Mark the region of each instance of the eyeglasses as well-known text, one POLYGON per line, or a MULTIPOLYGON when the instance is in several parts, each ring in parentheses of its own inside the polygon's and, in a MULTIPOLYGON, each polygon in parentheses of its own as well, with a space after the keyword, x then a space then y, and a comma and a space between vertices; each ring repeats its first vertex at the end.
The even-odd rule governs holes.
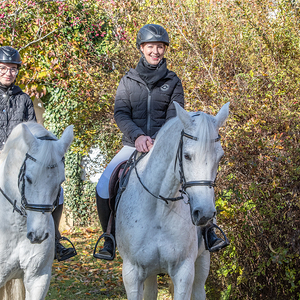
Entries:
POLYGON ((14 76, 18 74, 19 70, 16 68, 9 68, 5 66, 0 66, 0 73, 1 75, 5 75, 9 70, 10 72, 13 76, 14 76))

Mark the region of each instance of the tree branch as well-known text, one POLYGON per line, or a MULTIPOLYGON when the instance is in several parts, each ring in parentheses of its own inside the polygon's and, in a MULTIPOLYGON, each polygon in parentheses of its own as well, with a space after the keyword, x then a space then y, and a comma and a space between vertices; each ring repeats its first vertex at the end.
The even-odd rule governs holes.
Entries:
POLYGON ((189 41, 181 29, 179 25, 177 20, 176 20, 173 12, 171 6, 170 0, 168 0, 170 12, 174 22, 175 23, 178 30, 181 34, 190 47, 192 48, 200 59, 201 62, 208 74, 211 80, 214 84, 214 85, 218 86, 217 82, 214 79, 210 71, 206 65, 206 64, 201 55, 191 42, 189 41))
POLYGON ((25 46, 20 48, 18 51, 20 51, 35 43, 36 43, 44 39, 56 31, 58 30, 56 29, 54 30, 42 37, 29 43, 25 46))

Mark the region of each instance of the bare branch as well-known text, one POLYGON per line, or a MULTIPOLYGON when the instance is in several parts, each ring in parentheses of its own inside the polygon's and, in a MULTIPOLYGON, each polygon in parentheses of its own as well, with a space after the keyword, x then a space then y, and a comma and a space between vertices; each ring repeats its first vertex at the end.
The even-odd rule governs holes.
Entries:
POLYGON ((13 46, 15 33, 16 24, 17 16, 19 12, 19 8, 18 10, 19 5, 18 5, 16 10, 14 14, 14 18, 12 30, 11 46, 13 46))
POLYGON ((215 47, 213 47, 213 52, 212 56, 211 63, 209 70, 211 71, 213 67, 214 59, 215 51, 215 47))
POLYGON ((56 31, 58 30, 56 29, 54 30, 42 37, 29 43, 25 46, 20 48, 18 51, 20 51, 35 43, 36 43, 44 39, 56 31))
POLYGON ((51 22, 55 20, 57 18, 52 18, 52 19, 45 23, 39 26, 39 27, 36 34, 36 39, 39 35, 39 38, 41 38, 42 32, 42 28, 47 25, 51 22))
POLYGON ((26 84, 25 89, 26 90, 29 84, 33 81, 34 81, 35 77, 38 73, 37 71, 36 71, 31 78, 26 84))
POLYGON ((168 0, 170 13, 173 19, 174 23, 175 23, 178 30, 181 34, 190 47, 193 49, 199 58, 201 62, 208 74, 211 80, 214 84, 214 85, 219 86, 216 81, 215 81, 213 77, 204 60, 201 55, 191 42, 189 41, 181 29, 177 20, 176 19, 172 10, 170 0, 168 0))

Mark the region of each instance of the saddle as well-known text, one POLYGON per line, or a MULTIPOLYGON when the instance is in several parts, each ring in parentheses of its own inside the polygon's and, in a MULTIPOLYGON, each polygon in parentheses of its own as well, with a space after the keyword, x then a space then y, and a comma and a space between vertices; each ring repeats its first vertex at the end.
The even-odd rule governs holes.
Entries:
MULTIPOLYGON (((111 210, 114 214, 116 213, 115 204, 115 200, 118 193, 119 188, 120 184, 120 179, 124 170, 125 167, 128 161, 126 160, 117 165, 114 170, 110 178, 109 183, 109 206, 111 210)), ((126 171, 125 169, 125 173, 124 175, 128 173, 129 168, 128 166, 126 171)))

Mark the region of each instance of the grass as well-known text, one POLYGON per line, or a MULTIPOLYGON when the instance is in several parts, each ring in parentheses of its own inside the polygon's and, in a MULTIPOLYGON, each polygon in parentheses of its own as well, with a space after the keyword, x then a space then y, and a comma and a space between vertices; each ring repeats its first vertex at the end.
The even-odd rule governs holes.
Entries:
MULTIPOLYGON (((60 262, 54 261, 52 271, 52 277, 49 290, 47 295, 46 300, 56 300, 60 299, 67 300, 71 299, 82 300, 123 299, 127 299, 124 286, 122 280, 122 260, 117 250, 116 258, 112 261, 107 261, 95 259, 92 254, 95 244, 100 233, 97 229, 91 228, 75 228, 73 231, 63 232, 63 235, 70 239, 76 247, 78 255, 65 261, 60 262)), ((158 276, 159 290, 159 300, 170 300, 171 296, 168 291, 168 282, 169 280, 167 276, 158 276)))

